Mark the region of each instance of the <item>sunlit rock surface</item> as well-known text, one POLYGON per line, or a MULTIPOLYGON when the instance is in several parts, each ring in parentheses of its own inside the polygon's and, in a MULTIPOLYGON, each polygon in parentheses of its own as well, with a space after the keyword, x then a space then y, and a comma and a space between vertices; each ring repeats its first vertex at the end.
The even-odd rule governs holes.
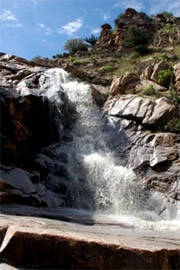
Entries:
POLYGON ((1 254, 1 262, 6 263, 13 266, 31 269, 125 269, 179 269, 180 263, 179 259, 180 253, 179 247, 180 245, 180 237, 179 232, 155 232, 147 230, 142 231, 127 224, 120 219, 118 220, 112 217, 87 215, 83 217, 83 214, 73 216, 73 212, 68 215, 75 223, 68 223, 64 221, 52 220, 29 217, 21 217, 1 215, 0 224, 0 233, 6 228, 6 234, 4 235, 0 250, 1 254), (82 223, 83 218, 86 220, 92 220, 95 225, 91 226, 78 224, 78 222, 82 223))

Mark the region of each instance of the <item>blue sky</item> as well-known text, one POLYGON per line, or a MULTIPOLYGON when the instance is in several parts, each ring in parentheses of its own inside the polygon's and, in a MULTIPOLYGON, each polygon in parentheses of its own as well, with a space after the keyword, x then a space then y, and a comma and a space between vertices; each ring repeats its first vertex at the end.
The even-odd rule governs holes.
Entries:
POLYGON ((55 54, 62 53, 66 40, 74 38, 83 38, 88 37, 92 34, 98 35, 100 30, 100 26, 105 23, 109 23, 113 26, 114 19, 128 7, 132 7, 139 11, 145 12, 149 15, 164 11, 172 12, 176 16, 180 16, 180 0, 97 0, 0 0, 0 51, 24 57, 30 59, 37 55, 44 57, 51 57, 55 54))

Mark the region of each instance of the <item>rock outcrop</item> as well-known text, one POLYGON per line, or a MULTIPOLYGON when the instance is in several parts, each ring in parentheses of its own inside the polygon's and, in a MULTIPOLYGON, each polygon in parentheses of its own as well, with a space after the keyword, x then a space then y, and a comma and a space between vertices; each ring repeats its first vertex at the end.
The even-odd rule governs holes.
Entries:
POLYGON ((121 96, 117 101, 113 102, 113 103, 109 111, 109 115, 113 116, 132 120, 137 121, 137 123, 141 123, 142 125, 149 126, 153 127, 162 126, 166 124, 172 117, 175 111, 175 106, 166 98, 162 98, 154 100, 151 98, 144 98, 131 95, 121 96))
MULTIPOLYGON (((168 64, 163 61, 161 61, 157 63, 156 64, 147 66, 142 73, 141 76, 135 75, 137 74, 127 72, 123 75, 117 76, 114 77, 110 87, 109 93, 111 96, 115 96, 119 94, 127 94, 129 90, 130 92, 136 94, 140 92, 141 92, 146 95, 146 90, 150 89, 150 92, 152 88, 154 92, 155 93, 150 93, 150 95, 160 94, 164 92, 168 91, 168 89, 162 85, 159 84, 158 80, 159 72, 168 68, 168 64)), ((179 68, 178 63, 174 68, 175 72, 176 82, 176 87, 178 87, 179 73, 178 73, 179 68)))
POLYGON ((99 38, 96 45, 96 49, 99 47, 104 49, 105 48, 111 51, 123 52, 124 46, 123 42, 126 37, 128 29, 133 25, 137 26, 139 29, 147 31, 149 37, 150 43, 155 45, 158 47, 165 47, 169 45, 173 47, 178 44, 180 44, 180 22, 179 18, 173 17, 166 18, 163 14, 159 14, 150 18, 146 14, 142 12, 138 12, 132 8, 128 8, 127 10, 116 19, 116 26, 115 31, 112 31, 112 27, 108 24, 102 25, 102 30, 99 38), (158 38, 154 39, 155 32, 157 37, 158 38))
POLYGON ((130 95, 122 96, 119 99, 115 98, 106 102, 104 106, 106 113, 108 113, 108 120, 112 138, 107 141, 107 144, 116 157, 119 160, 120 164, 134 168, 140 179, 146 182, 148 186, 173 198, 179 200, 180 196, 179 182, 180 176, 178 169, 180 165, 179 136, 176 134, 162 131, 172 117, 175 111, 175 107, 167 98, 162 98, 154 100, 151 98, 146 98, 130 95), (123 139, 123 145, 121 142, 123 139))
POLYGON ((52 118, 50 104, 48 98, 40 96, 32 95, 33 94, 23 97, 15 90, 8 90, 4 88, 0 88, 1 96, 1 110, 2 114, 1 123, 2 127, 1 131, 2 161, 6 163, 18 159, 22 162, 24 158, 28 159, 33 154, 40 150, 42 147, 48 145, 54 141, 58 140, 59 136, 58 131, 57 124, 52 118))
POLYGON ((124 74, 126 75, 122 75, 119 77, 114 77, 114 78, 111 85, 109 92, 110 95, 113 96, 118 94, 122 94, 126 93, 126 91, 134 89, 138 83, 139 79, 138 78, 135 74, 129 73, 124 74))
MULTIPOLYGON (((73 223, 69 223, 56 220, 41 219, 33 217, 18 217, 1 215, 0 224, 0 234, 2 231, 3 239, 0 250, 1 262, 10 264, 14 266, 31 269, 139 269, 170 269, 179 270, 179 232, 169 232, 168 235, 164 232, 151 232, 147 231, 141 232, 136 231, 132 228, 123 228, 123 224, 119 224, 111 226, 111 220, 103 220, 103 218, 94 217, 94 221, 101 224, 89 226, 73 223), (4 236, 4 228, 6 228, 6 232, 4 236)), ((84 218, 83 216, 79 216, 79 221, 84 218)), ((86 215, 86 219, 90 218, 86 215)))
POLYGON ((175 78, 175 87, 178 92, 180 92, 180 63, 179 63, 174 66, 175 78))
MULTIPOLYGON (((76 111, 59 85, 54 85, 53 90, 56 96, 52 96, 48 92, 53 83, 50 79, 49 73, 52 70, 41 66, 36 66, 35 62, 30 62, 18 57, 1 54, 0 61, 1 70, 0 79, 1 86, 0 89, 1 96, 0 100, 1 104, 1 161, 0 200, 2 204, 7 203, 17 203, 38 206, 58 207, 64 205, 64 201, 59 194, 48 189, 41 182, 40 166, 38 167, 34 161, 36 158, 36 154, 40 152, 42 148, 56 142, 59 142, 71 128, 76 118, 76 111), (55 102, 58 95, 59 103, 55 102)), ((46 175, 45 168, 42 174, 46 175)), ((56 74, 56 69, 53 70, 56 74)))

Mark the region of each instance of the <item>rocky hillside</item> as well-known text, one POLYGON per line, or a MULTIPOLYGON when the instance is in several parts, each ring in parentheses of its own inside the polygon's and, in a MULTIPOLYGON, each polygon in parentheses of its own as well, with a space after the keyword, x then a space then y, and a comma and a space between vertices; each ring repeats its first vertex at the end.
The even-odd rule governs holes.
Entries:
POLYGON ((140 12, 138 13, 135 9, 128 8, 125 13, 120 15, 116 20, 116 25, 115 29, 112 29, 111 25, 107 24, 102 25, 102 30, 98 41, 96 45, 97 49, 102 48, 121 53, 124 53, 125 49, 128 49, 124 45, 124 41, 126 38, 128 31, 131 26, 137 26, 139 29, 144 30, 149 33, 149 44, 153 45, 157 47, 166 47, 169 45, 173 47, 180 44, 180 19, 173 16, 166 16, 166 13, 158 14, 155 16, 149 17, 144 13, 140 12))

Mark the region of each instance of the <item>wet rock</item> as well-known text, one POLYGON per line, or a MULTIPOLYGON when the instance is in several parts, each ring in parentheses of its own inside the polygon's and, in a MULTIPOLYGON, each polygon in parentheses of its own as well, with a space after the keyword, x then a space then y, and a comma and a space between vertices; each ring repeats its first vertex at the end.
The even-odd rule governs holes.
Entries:
POLYGON ((109 94, 108 88, 106 87, 105 87, 98 85, 92 84, 91 88, 92 94, 92 95, 94 98, 94 99, 99 106, 103 106, 107 99, 109 94))
POLYGON ((0 200, 1 204, 14 203, 26 204, 30 205, 39 206, 41 205, 41 200, 39 196, 35 187, 31 181, 28 172, 19 168, 15 168, 13 169, 7 170, 6 168, 6 171, 1 171, 0 189, 1 191, 0 196, 0 200))
MULTIPOLYGON (((138 179, 145 183, 153 183, 150 187, 154 190, 156 190, 170 196, 174 199, 179 198, 179 194, 176 188, 175 188, 180 178, 180 176, 177 168, 180 164, 180 153, 178 145, 179 144, 178 135, 172 133, 162 132, 154 132, 147 130, 153 126, 146 124, 143 128, 142 125, 144 120, 154 118, 154 114, 161 110, 164 114, 164 121, 161 113, 159 120, 157 115, 156 123, 163 123, 167 117, 161 106, 158 109, 158 105, 157 101, 150 98, 143 98, 131 95, 121 96, 118 100, 108 100, 106 110, 109 111, 108 118, 109 123, 111 126, 111 134, 107 143, 116 159, 116 161, 121 165, 133 168, 136 172, 138 179)), ((169 104, 167 100, 167 105, 166 109, 169 110, 169 104)), ((154 128, 156 129, 156 125, 154 124, 154 128)), ((171 104, 170 107, 174 105, 171 104)))
POLYGON ((8 186, 12 187, 21 191, 25 194, 37 193, 30 179, 25 171, 19 168, 15 168, 7 172, 1 172, 1 176, 2 182, 8 186))
MULTIPOLYGON (((49 120, 51 117, 49 100, 47 98, 30 95, 22 98, 16 91, 12 91, 1 89, 1 99, 2 121, 1 123, 2 127, 1 133, 2 143, 3 163, 15 158, 23 158, 26 154, 26 158, 35 152, 41 149, 41 147, 51 143, 54 138, 60 138, 56 128, 53 128, 53 122, 49 120)), ((56 127, 56 123, 54 122, 54 123, 56 127)))

